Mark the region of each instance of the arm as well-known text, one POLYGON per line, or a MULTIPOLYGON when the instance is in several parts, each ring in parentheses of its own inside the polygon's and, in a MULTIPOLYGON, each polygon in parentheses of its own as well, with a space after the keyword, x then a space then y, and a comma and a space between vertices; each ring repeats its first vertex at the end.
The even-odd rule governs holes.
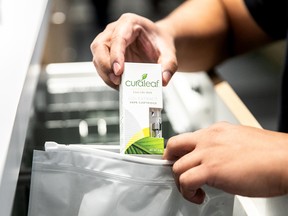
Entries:
POLYGON ((178 8, 167 17, 157 23, 158 26, 172 34, 176 44, 177 56, 180 71, 191 71, 208 70, 229 57, 249 51, 271 41, 271 40, 257 25, 247 10, 243 0, 191 0, 186 2, 178 8))
POLYGON ((119 85, 121 76, 124 69, 124 61, 161 63, 163 71, 163 85, 167 84, 177 69, 178 65, 177 60, 179 60, 181 65, 187 66, 183 63, 188 62, 189 70, 208 70, 228 57, 266 43, 270 40, 259 28, 250 17, 246 9, 242 0, 189 0, 184 3, 167 17, 155 24, 148 19, 132 14, 124 14, 115 22, 108 25, 106 29, 95 38, 91 45, 91 49, 93 56, 93 62, 103 80, 109 85, 115 88, 119 85), (175 43, 177 46, 177 59, 175 43))

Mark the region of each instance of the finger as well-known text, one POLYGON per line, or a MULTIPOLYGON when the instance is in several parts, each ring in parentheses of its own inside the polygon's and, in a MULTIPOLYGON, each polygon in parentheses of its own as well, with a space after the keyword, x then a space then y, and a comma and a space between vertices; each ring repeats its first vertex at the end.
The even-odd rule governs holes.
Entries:
MULTIPOLYGON (((106 84, 113 88, 117 89, 119 84, 120 84, 120 78, 115 76, 112 70, 109 66, 111 65, 109 64, 105 64, 105 62, 99 62, 98 58, 93 57, 93 63, 99 75, 106 84)), ((104 50, 101 52, 104 53, 104 50)))
POLYGON ((139 30, 135 30, 134 26, 133 19, 128 19, 127 16, 123 15, 119 20, 118 24, 115 28, 113 32, 111 43, 110 54, 110 64, 112 65, 114 74, 117 76, 121 76, 124 70, 125 55, 127 47, 136 39, 139 34, 139 30))
POLYGON ((161 51, 161 57, 158 61, 158 63, 162 65, 162 76, 163 86, 166 86, 169 82, 176 71, 178 67, 177 59, 174 51, 172 50, 163 50, 165 51, 161 51))
POLYGON ((162 70, 162 78, 163 86, 167 86, 172 77, 175 72, 173 72, 170 70, 169 70, 165 69, 167 70, 162 70))
POLYGON ((117 81, 117 78, 111 77, 110 73, 113 73, 113 71, 110 64, 110 57, 109 38, 110 30, 105 31, 99 34, 98 35, 91 44, 90 48, 93 55, 93 63, 99 75, 103 80, 106 84, 114 88, 116 88, 118 84, 119 86, 119 81, 117 81))
POLYGON ((109 72, 109 76, 108 74, 110 80, 114 85, 118 87, 120 85, 121 81, 121 77, 120 76, 116 76, 112 71, 110 74, 109 72))
POLYGON ((186 194, 182 196, 187 200, 196 204, 202 204, 204 202, 206 194, 205 193, 203 190, 203 189, 200 188, 195 191, 196 190, 191 190, 191 192, 185 193, 186 194))
POLYGON ((195 153, 194 151, 188 153, 183 156, 176 161, 175 162, 173 165, 173 172, 175 176, 179 178, 182 174, 191 169, 200 165, 201 163, 201 159, 199 155, 200 154, 195 153))
POLYGON ((194 133, 185 133, 170 138, 167 143, 167 145, 163 155, 163 159, 174 161, 178 159, 184 155, 194 150, 194 149, 196 145, 196 141, 194 137, 194 133))
POLYGON ((184 173, 191 169, 192 169, 200 165, 201 163, 201 158, 197 157, 200 155, 194 153, 195 150, 191 152, 186 154, 180 158, 174 163, 172 168, 175 181, 176 184, 180 191, 180 176, 184 175, 182 174, 184 173))
POLYGON ((201 165, 190 169, 183 173, 179 178, 179 185, 180 191, 184 198, 192 202, 197 203, 199 204, 203 202, 205 197, 205 192, 201 189, 200 189, 207 181, 208 176, 206 171, 207 170, 203 168, 205 167, 201 165))
MULTIPOLYGON (((110 76, 113 72, 110 66, 109 62, 105 61, 104 61, 101 59, 102 58, 95 55, 93 57, 93 63, 99 75, 106 84, 114 88, 115 87, 115 83, 112 80, 110 76)), ((106 47, 102 46, 103 47, 98 47, 97 50, 102 53, 103 56, 106 55, 108 60, 109 56, 109 52, 106 47)))

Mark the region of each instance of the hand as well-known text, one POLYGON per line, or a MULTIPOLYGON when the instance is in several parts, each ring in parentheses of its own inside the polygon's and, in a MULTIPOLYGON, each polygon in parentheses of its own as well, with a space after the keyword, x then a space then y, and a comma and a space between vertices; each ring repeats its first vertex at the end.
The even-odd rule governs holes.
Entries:
POLYGON ((221 189, 229 193, 246 196, 259 197, 268 197, 286 194, 288 187, 288 171, 287 167, 288 161, 288 135, 283 133, 274 132, 266 130, 226 123, 218 123, 210 127, 191 133, 182 134, 169 139, 163 158, 166 159, 176 161, 173 167, 176 183, 180 191, 187 200, 196 203, 202 203, 206 193, 200 188, 205 184, 221 189))
POLYGON ((173 37, 166 32, 167 29, 158 24, 158 25, 147 19, 133 14, 123 14, 117 21, 110 24, 106 27, 106 29, 95 38, 91 45, 91 49, 93 56, 93 62, 99 74, 108 85, 116 89, 120 83, 121 75, 124 69, 124 62, 135 62, 158 63, 162 64, 162 72, 163 86, 167 85, 173 74, 177 69, 177 62, 175 53, 175 49, 173 37))

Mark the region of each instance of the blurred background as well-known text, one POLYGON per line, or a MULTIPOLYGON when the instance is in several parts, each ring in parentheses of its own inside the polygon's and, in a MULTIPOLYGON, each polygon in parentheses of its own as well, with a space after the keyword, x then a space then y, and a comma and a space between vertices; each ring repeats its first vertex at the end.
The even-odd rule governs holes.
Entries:
POLYGON ((44 60, 45 63, 84 61, 89 61, 92 59, 90 51, 90 44, 96 35, 105 28, 108 23, 117 20, 123 13, 132 12, 144 16, 153 20, 157 20, 164 17, 172 10, 180 4, 184 0, 135 0, 131 1, 127 0, 62 0, 60 1, 54 1, 52 17, 46 50, 44 60))
MULTIPOLYGON (((80 143, 87 144, 97 142, 112 144, 119 140, 118 127, 119 122, 118 115, 118 94, 96 79, 91 68, 83 68, 82 62, 91 62, 92 58, 89 46, 97 34, 103 30, 107 24, 119 18, 123 13, 130 12, 144 16, 154 21, 164 17, 185 0, 63 0, 59 1, 53 0, 52 10, 43 59, 43 73, 40 74, 40 78, 35 97, 35 108, 33 118, 31 118, 30 125, 25 146, 14 205, 13 216, 21 216, 27 214, 32 157, 33 149, 42 149, 45 141, 55 141, 61 143, 80 143), (59 67, 53 63, 74 63, 71 68, 59 67), (95 83, 98 83, 97 89, 95 83)), ((215 70, 223 79, 227 80, 238 95, 262 126, 267 129, 276 130, 281 74, 285 45, 283 40, 265 47, 229 60, 218 66, 215 70)), ((164 112, 163 117, 163 129, 165 138, 171 137, 174 133, 164 112)))

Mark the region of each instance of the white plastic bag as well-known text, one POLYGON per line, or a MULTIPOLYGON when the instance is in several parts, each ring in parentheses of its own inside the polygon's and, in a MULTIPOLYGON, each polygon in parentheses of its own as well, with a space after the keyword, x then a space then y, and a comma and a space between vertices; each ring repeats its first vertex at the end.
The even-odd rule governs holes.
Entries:
POLYGON ((33 216, 121 216, 220 216, 231 216, 233 211, 233 206, 234 196, 230 195, 219 190, 208 187, 203 188, 207 194, 205 202, 201 205, 192 204, 184 199, 178 191, 172 175, 171 162, 159 159, 144 158, 130 155, 124 155, 117 153, 117 149, 110 151, 75 145, 61 145, 54 143, 46 143, 45 147, 47 151, 34 151, 31 184, 29 207, 29 211, 28 215, 33 216))

